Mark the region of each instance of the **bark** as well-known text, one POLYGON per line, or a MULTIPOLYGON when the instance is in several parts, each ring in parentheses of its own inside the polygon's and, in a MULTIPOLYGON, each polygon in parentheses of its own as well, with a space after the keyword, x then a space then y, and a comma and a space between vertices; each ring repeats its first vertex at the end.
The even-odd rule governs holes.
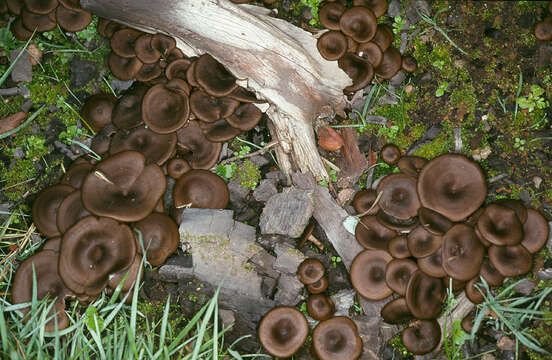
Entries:
POLYGON ((280 167, 288 176, 293 169, 312 174, 317 179, 327 179, 328 175, 317 151, 312 123, 318 115, 333 107, 339 113, 346 101, 341 90, 351 82, 346 74, 338 68, 336 62, 325 61, 316 50, 316 39, 310 34, 284 21, 268 16, 266 9, 247 5, 238 6, 227 0, 81 0, 81 5, 84 9, 102 17, 120 22, 147 32, 164 32, 177 38, 178 45, 186 55, 192 56, 207 52, 227 67, 237 78, 245 81, 246 86, 271 105, 267 111, 274 125, 273 139, 281 141, 276 151, 280 167))

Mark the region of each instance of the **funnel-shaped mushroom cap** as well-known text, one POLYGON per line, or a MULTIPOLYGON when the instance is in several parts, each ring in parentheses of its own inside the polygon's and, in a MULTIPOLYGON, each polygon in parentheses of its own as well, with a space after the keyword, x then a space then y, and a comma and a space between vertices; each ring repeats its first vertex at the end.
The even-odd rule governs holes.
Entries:
POLYGON ((297 273, 298 278, 300 282, 306 285, 314 284, 318 281, 323 277, 325 273, 325 269, 322 263, 318 259, 310 258, 305 260, 298 266, 297 273))
POLYGON ((127 226, 109 218, 98 218, 90 216, 80 220, 65 233, 62 239, 58 269, 63 282, 75 293, 94 296, 100 293, 107 284, 111 275, 129 268, 135 258, 136 250, 134 235, 131 229, 127 226))
POLYGON ((363 6, 368 8, 373 12, 376 17, 380 17, 384 15, 387 10, 387 1, 385 0, 353 0, 353 5, 356 6, 363 6))
POLYGON ((290 307, 276 307, 265 314, 260 323, 258 329, 258 337, 261 344, 270 355, 281 358, 287 358, 296 353, 306 340, 309 332, 309 327, 305 316, 300 312, 294 308, 290 307))
POLYGON ((24 3, 20 0, 5 0, 6 4, 9 11, 10 12, 14 15, 20 15, 22 10, 24 6, 24 3))
POLYGON ((546 244, 549 234, 549 226, 545 218, 537 211, 532 209, 527 209, 527 220, 523 226, 524 237, 521 243, 529 252, 533 254, 537 252, 546 244))
POLYGON ((160 52, 163 57, 170 53, 174 49, 176 45, 176 41, 174 38, 164 34, 158 33, 152 36, 151 42, 151 46, 159 52, 160 52))
POLYGON ((471 302, 475 304, 479 304, 483 302, 484 298, 480 290, 485 294, 486 294, 486 290, 485 289, 482 285, 480 281, 480 277, 476 275, 476 277, 467 282, 465 288, 465 292, 466 296, 471 302), (479 289, 478 289, 474 286, 478 284, 479 289))
POLYGON ((101 155, 105 154, 108 152, 111 140, 111 139, 115 134, 117 132, 117 128, 112 124, 108 124, 101 129, 92 139, 91 148, 96 154, 101 155))
POLYGON ((131 58, 136 57, 135 46, 136 41, 143 33, 137 30, 129 28, 126 28, 116 31, 111 38, 110 43, 112 51, 117 55, 124 58, 131 58))
POLYGON ((406 300, 411 313, 418 319, 436 319, 441 312, 441 303, 445 296, 445 288, 441 279, 432 277, 418 270, 411 277, 407 287, 406 300))
POLYGON ((523 238, 523 227, 515 211, 509 208, 495 204, 491 204, 485 208, 485 210, 478 219, 477 228, 483 238, 495 245, 506 246, 516 245, 520 243, 523 238))
POLYGON ((328 287, 329 283, 328 278, 327 276, 323 276, 321 279, 316 282, 312 284, 307 285, 307 290, 312 294, 320 294, 324 292, 328 287))
POLYGON ((380 151, 380 156, 383 161, 387 164, 392 165, 396 164, 400 159, 402 154, 401 155, 401 151, 396 145, 392 144, 385 144, 380 151))
POLYGON ((355 54, 347 53, 338 60, 338 66, 353 80, 353 85, 347 86, 344 90, 345 93, 352 93, 366 87, 372 81, 374 74, 374 70, 369 61, 355 54))
POLYGON ((447 275, 442 265, 442 250, 443 249, 439 248, 429 255, 425 257, 417 259, 417 264, 420 270, 426 274, 433 277, 438 278, 442 278, 447 275))
POLYGON ((92 171, 93 165, 87 162, 82 162, 84 163, 73 164, 67 171, 63 177, 60 183, 68 185, 76 189, 79 189, 84 181, 87 175, 92 171))
POLYGON ((396 233, 386 227, 374 216, 363 216, 357 225, 355 231, 355 237, 361 246, 367 249, 376 249, 387 250, 389 241, 396 236, 396 233))
POLYGON ((420 205, 416 188, 416 179, 408 175, 398 173, 386 176, 378 185, 377 190, 378 194, 383 193, 380 198, 379 203, 378 202, 380 209, 389 215, 400 220, 407 220, 416 216, 420 205))
POLYGON ((420 223, 425 229, 433 234, 442 235, 448 231, 453 225, 451 221, 439 213, 427 208, 421 207, 418 211, 418 215, 420 223))
POLYGON ((357 42, 362 43, 370 41, 375 35, 377 27, 377 21, 373 12, 365 7, 355 6, 344 11, 340 18, 340 28, 343 33, 357 42))
POLYGON ((81 9, 80 0, 58 0, 61 6, 62 5, 66 7, 66 8, 73 9, 81 9))
POLYGON ((57 226, 59 230, 62 235, 64 233, 79 220, 87 216, 91 215, 90 212, 85 209, 81 199, 81 190, 76 190, 71 193, 63 200, 58 209, 57 218, 57 226))
POLYGON ((356 291, 363 297, 369 300, 381 300, 392 294, 392 290, 388 286, 386 282, 386 266, 393 259, 386 251, 380 250, 366 250, 359 253, 352 262, 350 273, 351 282, 356 291))
POLYGON ((117 31, 126 27, 125 26, 116 22, 109 20, 100 18, 98 23, 97 30, 100 35, 108 39, 110 39, 116 31, 117 31))
POLYGON ((402 70, 403 70, 410 73, 416 71, 417 69, 417 63, 415 59, 411 56, 403 56, 402 59, 402 66, 401 64, 402 70))
POLYGON ((478 274, 485 254, 485 249, 479 240, 473 229, 469 226, 464 224, 459 224, 454 226, 443 236, 442 253, 442 261, 443 267, 448 275, 455 279, 465 281, 470 280, 478 274))
POLYGON ((512 209, 513 210, 514 210, 521 223, 524 224, 527 220, 528 213, 528 209, 526 208, 521 200, 513 199, 499 199, 494 202, 494 204, 495 204, 512 209))
POLYGON ((389 79, 393 77, 401 68, 402 60, 400 53, 397 49, 392 46, 387 48, 383 53, 383 57, 381 62, 378 67, 375 67, 375 74, 380 77, 384 79, 389 79))
POLYGON ((119 221, 130 222, 139 221, 152 212, 165 190, 166 186, 165 176, 159 166, 155 164, 146 165, 146 158, 138 152, 132 151, 126 151, 111 156, 98 164, 95 171, 87 176, 81 190, 83 204, 90 212, 98 216, 104 216, 111 217, 119 221))
POLYGON ((138 73, 143 65, 143 64, 139 59, 135 57, 131 58, 123 58, 112 52, 109 56, 107 60, 109 68, 115 77, 117 77, 119 80, 126 81, 133 79, 138 73))
POLYGON ((375 215, 379 210, 379 204, 373 205, 377 197, 377 192, 372 189, 363 189, 365 190, 358 191, 355 195, 352 201, 352 205, 357 213, 357 214, 370 215, 375 215), (368 209, 371 212, 367 213, 368 209))
POLYGON ((413 217, 405 220, 398 219, 385 213, 385 212, 381 210, 376 214, 377 220, 386 227, 394 231, 401 233, 408 233, 418 226, 418 221, 417 217, 413 217))
POLYGON ((227 96, 231 98, 239 101, 243 103, 259 103, 263 102, 262 100, 258 100, 256 97, 255 93, 244 88, 240 86, 239 86, 235 89, 228 95, 227 96))
POLYGON ((139 71, 136 75, 136 80, 143 82, 152 82, 152 84, 162 83, 166 83, 166 78, 162 76, 163 70, 157 62, 152 64, 143 64, 139 71))
POLYGON ((404 345, 409 351, 416 355, 421 355, 429 353, 437 347, 441 338, 441 328, 436 320, 419 320, 403 331, 401 338, 404 345))
POLYGON ((404 156, 398 161, 397 165, 401 172, 411 176, 416 177, 423 167, 428 161, 424 158, 416 156, 404 156))
POLYGON ((387 303, 381 310, 380 314, 384 321, 390 324, 398 324, 405 323, 413 319, 413 317, 409 309, 405 298, 401 297, 393 300, 387 303))
POLYGON ((355 360, 359 358, 362 352, 362 340, 358 334, 358 330, 354 322, 350 318, 339 316, 320 322, 313 331, 312 338, 313 350, 319 360, 333 360, 337 359, 344 360, 355 360))
POLYGON ((58 0, 23 0, 23 4, 24 3, 27 10, 36 14, 40 14, 45 15, 55 10, 58 5, 59 5, 58 0))
POLYGON ((337 2, 325 2, 323 6, 320 8, 318 17, 321 25, 326 28, 330 30, 340 30, 340 18, 343 13, 346 9, 345 6, 337 2))
POLYGON ((32 32, 36 29, 37 32, 43 32, 52 30, 56 27, 55 16, 55 12, 53 11, 49 14, 37 14, 32 12, 25 8, 23 8, 21 12, 21 19, 24 26, 26 28, 32 32))
MULTIPOLYGON (((179 243, 179 234, 177 225, 171 218, 164 214, 152 213, 132 226, 141 231, 143 244, 146 252, 147 259, 152 266, 158 266, 163 264, 168 257, 176 251, 179 243)), ((142 254, 142 249, 140 245, 137 250, 139 254, 142 254)))
MULTIPOLYGON (((12 288, 12 300, 13 304, 29 303, 33 300, 33 279, 36 279, 36 290, 37 300, 40 300, 47 296, 51 299, 56 299, 56 300, 48 316, 56 314, 57 318, 57 330, 61 330, 67 327, 70 323, 69 319, 64 311, 65 307, 65 298, 74 295, 65 285, 58 274, 57 266, 59 257, 59 252, 48 250, 43 250, 28 258, 20 264, 15 275, 12 288)), ((56 318, 54 317, 45 324, 45 331, 50 332, 56 330, 56 318)), ((30 307, 18 309, 25 315, 30 309, 30 307)))
POLYGON ((491 286, 500 286, 504 280, 504 276, 500 274, 500 273, 494 266, 488 257, 485 257, 482 263, 479 275, 483 277, 487 283, 491 286))
MULTIPOLYGON (((119 272, 111 275, 107 284, 110 288, 115 289, 122 282, 125 275, 127 276, 121 288, 122 293, 129 291, 136 282, 138 278, 138 273, 142 264, 142 255, 136 254, 132 263, 130 267, 119 272)), ((140 279, 143 275, 143 270, 140 274, 140 279)), ((124 296, 121 292, 120 297, 120 298, 124 296)), ((131 298, 132 294, 128 297, 131 298)))
POLYGON ((71 32, 75 32, 80 31, 86 28, 92 21, 92 17, 90 13, 81 9, 75 9, 66 7, 60 4, 56 10, 56 19, 60 27, 67 31, 71 32))
POLYGON ((57 212, 59 207, 62 202, 69 194, 75 190, 75 189, 67 185, 56 185, 42 190, 36 199, 33 204, 32 211, 33 221, 40 232, 47 237, 54 237, 60 235, 60 233, 56 223, 57 219, 57 212))
POLYGON ((109 151, 111 155, 130 150, 136 151, 142 153, 146 158, 148 164, 155 163, 161 166, 174 154, 176 148, 177 138, 176 133, 162 134, 156 133, 145 127, 142 126, 128 130, 119 130, 112 139, 109 151))
POLYGON ((262 117, 262 113, 258 107, 250 103, 246 103, 241 105, 235 110, 233 114, 226 118, 226 120, 230 126, 231 126, 242 131, 248 131, 254 128, 258 124, 262 117))
POLYGON ((187 126, 184 127, 177 131, 178 145, 178 152, 190 165, 193 169, 210 169, 217 163, 222 149, 222 143, 209 141, 204 135, 197 121, 189 121, 187 126))
POLYGON ((332 30, 324 33, 317 41, 317 47, 322 57, 328 61, 332 61, 337 60, 344 56, 347 50, 348 46, 346 37, 339 31, 332 30))
POLYGON ((161 58, 161 53, 152 47, 151 44, 152 34, 141 34, 134 42, 134 48, 136 56, 145 64, 156 63, 161 58))
POLYGON ((415 262, 409 259, 393 259, 387 264, 386 271, 386 282, 390 289, 402 296, 405 296, 408 283, 411 276, 414 272, 418 270, 418 267, 415 262))
POLYGON ((190 108, 192 112, 199 120, 211 123, 217 120, 228 117, 233 114, 240 104, 239 101, 226 97, 213 97, 200 89, 193 92, 190 97, 190 108))
POLYGON ((191 66, 192 62, 190 59, 186 59, 182 58, 183 59, 178 59, 172 62, 166 67, 165 72, 167 79, 171 80, 175 78, 179 78, 185 80, 187 79, 187 69, 191 66))
POLYGON ((502 276, 507 277, 514 277, 528 273, 531 269, 533 260, 530 252, 521 245, 509 246, 500 246, 492 245, 488 250, 489 257, 490 261, 502 276))
POLYGON ((477 210, 483 203, 486 197, 487 191, 487 187, 484 174, 479 165, 473 162, 463 155, 451 154, 446 154, 437 157, 429 161, 424 167, 419 174, 417 186, 418 195, 422 206, 438 212, 449 219, 454 222, 461 221, 477 210))
POLYGON ((148 90, 148 87, 144 86, 136 86, 117 100, 112 111, 112 123, 120 129, 130 129, 138 126, 143 123, 142 114, 142 100, 145 94, 148 90))
POLYGON ((355 51, 358 55, 366 59, 371 63, 374 68, 379 66, 383 59, 383 53, 377 44, 371 41, 364 43, 360 44, 355 51))
POLYGON ((211 123, 200 122, 199 125, 206 139, 213 142, 223 142, 228 141, 236 136, 240 134, 241 131, 231 126, 225 119, 221 119, 211 123))
POLYGON ((235 77, 221 64, 210 55, 208 54, 204 54, 195 61, 194 70, 194 76, 199 85, 209 94, 213 96, 225 96, 230 93, 238 86, 235 81, 235 77))
MULTIPOLYGON (((160 63, 162 67, 167 67, 167 64, 170 64, 175 61, 184 58, 184 54, 180 49, 175 47, 166 54, 160 63)), ((191 63, 191 59, 187 59, 190 63, 191 63)), ((185 77, 182 79, 186 79, 185 77)))
POLYGON ((310 316, 314 319, 320 321, 326 320, 332 317, 335 311, 335 307, 333 302, 328 296, 317 294, 319 295, 311 295, 308 297, 306 302, 307 306, 307 310, 310 316))
POLYGON ((227 186, 223 179, 217 175, 206 170, 194 169, 181 176, 177 181, 174 187, 173 193, 174 205, 178 208, 184 207, 199 208, 205 208, 224 209, 228 205, 229 199, 229 191, 227 186))
POLYGON ((535 37, 539 40, 546 41, 552 40, 552 16, 549 16, 542 21, 537 23, 534 30, 535 37))
POLYGON ((169 176, 175 179, 177 179, 187 172, 191 170, 191 166, 190 165, 186 160, 179 158, 173 158, 168 162, 167 167, 167 172, 169 176))
POLYGON ((106 125, 111 122, 112 112, 114 105, 117 100, 112 94, 100 93, 92 96, 88 98, 82 107, 80 113, 81 116, 86 123, 91 126, 94 131, 97 132, 106 125))
POLYGON ((394 39, 394 35, 392 29, 388 26, 384 24, 378 24, 376 32, 372 41, 378 45, 384 53, 391 45, 394 39))
POLYGON ((24 27, 21 17, 18 17, 13 23, 11 27, 10 26, 10 30, 16 39, 22 41, 26 41, 31 38, 33 32, 24 27))
POLYGON ((409 249, 408 250, 407 238, 404 234, 400 236, 397 236, 389 241, 388 247, 388 251, 393 258, 400 259, 404 259, 412 256, 409 249))
POLYGON ((142 116, 145 122, 152 131, 164 134, 170 133, 176 131, 184 125, 188 119, 190 110, 188 97, 182 85, 179 81, 181 79, 174 79, 166 84, 159 84, 150 88, 145 95, 142 102, 142 116))

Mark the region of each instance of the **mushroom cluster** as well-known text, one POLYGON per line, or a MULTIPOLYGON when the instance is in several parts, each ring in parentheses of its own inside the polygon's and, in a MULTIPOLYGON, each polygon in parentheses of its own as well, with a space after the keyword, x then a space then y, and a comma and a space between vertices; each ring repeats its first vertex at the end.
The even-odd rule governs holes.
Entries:
POLYGON ((350 270, 351 281, 358 294, 369 300, 382 300, 396 293, 395 298, 384 306, 380 314, 389 324, 402 324, 414 320, 402 334, 402 340, 409 351, 419 355, 429 353, 440 343, 441 331, 436 319, 440 315, 447 288, 451 282, 454 292, 464 289, 470 302, 481 303, 485 299, 476 285, 481 276, 490 286, 500 286, 505 278, 527 274, 532 266, 532 256, 545 245, 549 231, 546 219, 537 210, 527 209, 520 200, 504 199, 482 207, 487 195, 487 187, 484 174, 479 165, 462 155, 445 154, 428 161, 420 157, 402 156, 399 148, 391 144, 382 147, 380 155, 385 163, 397 165, 401 172, 388 175, 381 180, 375 189, 361 190, 355 195, 352 204, 360 219, 355 231, 356 241, 366 249, 355 257, 350 270))
POLYGON ((353 93, 367 86, 372 82, 374 75, 382 79, 391 79, 401 68, 405 71, 412 72, 417 69, 416 60, 409 56, 402 58, 400 53, 392 44, 394 36, 390 27, 384 24, 378 24, 378 18, 384 15, 387 9, 387 0, 354 0, 351 7, 347 8, 347 0, 329 0, 320 5, 319 20, 322 25, 329 30, 319 37, 317 44, 318 49, 322 57, 330 61, 337 61, 340 68, 349 75, 354 83, 344 89, 345 94, 353 93))
POLYGON ((5 2, 5 6, 0 8, 0 13, 8 11, 16 17, 10 29, 16 39, 23 41, 30 39, 34 32, 44 32, 54 30, 58 24, 63 29, 69 32, 76 32, 85 29, 92 22, 92 17, 90 13, 81 9, 79 0, 10 0, 5 2))
POLYGON ((550 3, 548 7, 548 14, 543 21, 538 22, 535 26, 534 32, 535 36, 538 40, 544 41, 548 41, 552 40, 552 3, 550 3))

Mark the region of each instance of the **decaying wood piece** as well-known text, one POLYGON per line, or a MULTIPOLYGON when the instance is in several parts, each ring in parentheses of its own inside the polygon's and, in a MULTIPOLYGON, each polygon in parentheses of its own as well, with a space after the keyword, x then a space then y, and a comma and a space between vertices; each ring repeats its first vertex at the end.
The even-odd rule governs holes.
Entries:
POLYGON ((227 67, 236 77, 247 81, 247 86, 271 105, 267 112, 274 124, 273 140, 280 140, 280 148, 277 152, 280 168, 288 175, 293 169, 312 174, 318 179, 327 179, 328 175, 316 149, 312 123, 323 109, 329 106, 339 111, 345 106, 342 91, 351 81, 335 62, 328 62, 321 57, 316 48, 316 40, 308 33, 282 20, 273 18, 251 6, 238 6, 227 0, 81 0, 81 5, 84 9, 102 17, 120 22, 145 31, 156 31, 168 33, 178 39, 178 45, 186 55, 191 56, 207 52, 227 67))

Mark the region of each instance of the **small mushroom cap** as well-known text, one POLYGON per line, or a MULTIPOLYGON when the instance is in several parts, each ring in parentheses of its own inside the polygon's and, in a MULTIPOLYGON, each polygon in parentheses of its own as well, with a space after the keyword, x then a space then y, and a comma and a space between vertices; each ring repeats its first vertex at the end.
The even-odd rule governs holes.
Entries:
POLYGON ((235 77, 221 64, 210 55, 208 54, 204 54, 198 58, 194 66, 194 75, 197 82, 207 93, 213 96, 225 96, 230 93, 238 86, 235 81, 235 77))
MULTIPOLYGON (((132 263, 129 268, 121 271, 110 276, 108 283, 109 288, 116 289, 118 285, 122 282, 125 275, 127 276, 121 288, 122 293, 120 294, 120 298, 124 297, 124 293, 131 289, 138 279, 138 273, 140 270, 142 263, 142 255, 136 254, 132 263)), ((143 276, 143 270, 140 274, 140 281, 143 276)), ((128 298, 132 298, 131 294, 128 298)))
POLYGON ((117 132, 117 128, 112 124, 108 124, 101 129, 92 139, 91 145, 91 149, 98 155, 102 155, 106 154, 109 150, 110 143, 112 138, 117 132))
POLYGON ((402 63, 402 59, 399 51, 395 47, 390 46, 383 53, 383 57, 381 62, 378 67, 374 69, 376 75, 384 79, 389 79, 393 77, 401 68, 402 63))
MULTIPOLYGON (((168 215, 157 213, 152 213, 145 218, 134 224, 133 227, 141 232, 143 245, 146 252, 148 262, 153 266, 158 266, 163 264, 167 258, 177 250, 179 243, 179 232, 176 224, 168 215)), ((138 245, 137 252, 142 255, 142 247, 138 245)))
POLYGON ((212 142, 224 142, 228 141, 236 136, 240 134, 240 130, 233 127, 224 119, 221 119, 211 123, 200 122, 199 125, 206 139, 212 142))
POLYGON ((309 332, 309 327, 305 316, 300 312, 294 308, 290 307, 276 307, 265 314, 260 323, 258 329, 258 337, 261 344, 270 355, 281 358, 287 358, 296 353, 306 340, 309 332))
POLYGON ((425 257, 417 259, 417 262, 419 269, 428 275, 437 278, 442 278, 447 275, 442 265, 442 249, 440 248, 435 251, 429 255, 425 257))
POLYGON ((129 58, 123 58, 113 52, 108 55, 107 61, 109 68, 115 77, 123 81, 127 81, 133 79, 138 73, 143 65, 143 64, 137 57, 129 58))
POLYGON ((57 216, 57 226, 60 233, 64 233, 79 220, 87 216, 91 215, 89 211, 87 211, 82 203, 80 190, 76 190, 71 193, 65 197, 65 198, 61 203, 58 209, 57 216))
POLYGON ((417 188, 419 198, 422 206, 428 208, 437 212, 454 222, 461 221, 477 210, 483 203, 486 197, 487 191, 487 187, 484 174, 479 165, 462 155, 452 154, 445 154, 437 157, 429 161, 420 172, 418 177, 417 188))
POLYGON ((348 47, 347 40, 343 34, 339 31, 333 30, 326 32, 318 38, 317 42, 317 46, 318 50, 323 58, 329 61, 337 60, 344 56, 346 52, 348 47))
POLYGON ((504 276, 500 274, 500 273, 494 266, 488 257, 485 257, 482 263, 479 275, 483 277, 487 283, 491 286, 500 286, 504 280, 504 276))
POLYGON ((386 266, 393 259, 386 251, 380 250, 365 250, 358 254, 353 261, 350 270, 350 274, 351 282, 356 291, 363 297, 369 300, 381 300, 391 295, 392 291, 388 286, 386 282, 386 266))
POLYGON ((167 82, 165 77, 163 75, 163 70, 159 64, 160 63, 155 63, 151 64, 143 64, 139 71, 136 75, 136 80, 143 82, 150 82, 153 84, 163 83, 164 84, 167 82))
POLYGON ((352 201, 352 205, 357 213, 357 214, 370 215, 375 215, 379 210, 379 204, 373 205, 377 197, 377 192, 372 189, 363 189, 365 190, 358 191, 355 195, 352 201), (371 212, 367 213, 368 209, 371 212))
POLYGON ((62 202, 69 194, 75 190, 75 189, 67 185, 54 185, 41 191, 33 204, 32 213, 33 221, 40 232, 47 237, 55 237, 60 235, 60 232, 57 226, 57 211, 62 202))
POLYGON ((206 93, 205 91, 198 89, 192 93, 189 100, 190 104, 190 108, 192 112, 199 120, 211 123, 223 118, 226 118, 233 114, 236 109, 240 106, 240 102, 228 97, 214 97, 206 93))
POLYGON ((435 349, 439 344, 441 337, 441 328, 436 320, 418 320, 403 331, 401 338, 404 345, 409 351, 416 355, 423 355, 428 353, 435 349))
POLYGON ((439 213, 427 208, 421 207, 418 211, 418 216, 420 223, 425 229, 433 234, 442 235, 448 231, 453 225, 451 221, 439 213))
POLYGON ((112 121, 115 126, 120 129, 130 129, 139 126, 143 123, 142 116, 142 100, 145 94, 148 90, 148 87, 144 86, 138 86, 133 88, 128 92, 119 98, 115 104, 112 111, 112 121))
POLYGON ((344 144, 344 140, 340 134, 332 128, 328 126, 319 127, 317 131, 318 139, 318 143, 323 150, 332 151, 336 151, 342 148, 344 144))
POLYGON ((323 6, 320 8, 318 17, 321 25, 326 28, 330 30, 340 30, 340 18, 343 13, 346 9, 345 6, 337 2, 325 2, 323 6))
POLYGON ((357 225, 355 231, 355 237, 361 246, 367 249, 376 249, 387 250, 389 241, 396 236, 396 233, 386 227, 374 216, 363 216, 357 225))
POLYGON ((198 121, 189 121, 187 125, 178 130, 177 134, 178 142, 178 154, 187 161, 193 169, 210 169, 217 163, 222 149, 222 143, 209 141, 203 134, 198 121))
POLYGON ((161 33, 157 33, 152 36, 151 42, 151 46, 160 53, 164 58, 168 54, 172 52, 172 51, 176 46, 176 40, 172 37, 161 33))
POLYGON ((111 275, 129 268, 133 261, 136 253, 135 239, 132 230, 127 226, 109 218, 97 218, 93 216, 89 216, 80 220, 65 233, 62 239, 58 269, 63 282, 75 293, 93 296, 98 295, 106 286, 111 275))
POLYGON ((319 321, 323 321, 328 319, 332 317, 335 311, 335 307, 333 302, 328 296, 317 294, 319 295, 311 295, 308 297, 306 302, 307 306, 307 310, 310 316, 314 319, 319 321))
POLYGON ((71 32, 75 32, 80 31, 84 29, 91 23, 92 19, 91 13, 88 12, 81 9, 71 8, 65 6, 60 4, 56 10, 56 20, 60 27, 67 31, 71 32))
POLYGON ((416 188, 416 179, 406 174, 397 173, 388 175, 380 181, 377 187, 377 192, 382 194, 378 203, 381 210, 391 216, 400 220, 407 220, 416 216, 420 205, 416 188))
POLYGON ((262 100, 258 100, 256 97, 255 93, 244 88, 240 86, 239 86, 235 89, 228 95, 227 96, 231 98, 239 101, 243 103, 258 103, 263 102, 262 100))
POLYGON ((368 8, 373 12, 376 17, 380 17, 384 15, 387 10, 387 1, 385 0, 353 0, 353 5, 356 6, 363 6, 368 8))
POLYGON ((475 315, 474 313, 470 313, 464 317, 461 322, 461 326, 464 331, 469 334, 471 334, 472 330, 474 325, 475 315))
POLYGON ((179 158, 173 158, 168 162, 167 167, 167 171, 169 176, 175 179, 177 179, 190 170, 191 170, 191 166, 190 165, 186 160, 179 158))
POLYGON ((24 27, 31 31, 43 32, 52 30, 56 27, 55 16, 55 12, 53 11, 48 14, 38 14, 30 11, 26 8, 23 8, 21 12, 21 19, 24 27))
POLYGON ((299 249, 304 247, 305 246, 315 227, 315 223, 311 220, 301 235, 297 247, 299 249))
POLYGON ((403 56, 401 65, 402 69, 403 70, 410 73, 416 71, 417 69, 417 63, 415 59, 411 56, 403 56))
POLYGON ((357 48, 354 52, 355 52, 360 56, 366 59, 371 63, 374 68, 379 66, 383 59, 383 53, 377 44, 371 41, 369 42, 359 44, 357 48))
POLYGON ((411 277, 407 287, 406 300, 411 313, 418 319, 436 319, 441 312, 441 303, 445 296, 445 288, 441 279, 432 277, 418 270, 411 277))
POLYGON ((59 5, 58 0, 23 0, 24 5, 27 10, 36 14, 46 15, 55 10, 58 5, 59 5))
POLYGON ((355 54, 347 53, 338 60, 338 66, 353 80, 353 85, 347 86, 344 90, 345 93, 353 93, 369 85, 373 78, 374 74, 374 69, 371 63, 367 60, 355 54))
POLYGON ((109 153, 112 155, 125 151, 133 150, 139 152, 145 156, 148 164, 155 163, 161 166, 173 155, 176 149, 177 139, 176 133, 160 134, 152 131, 144 126, 140 126, 129 130, 119 130, 113 137, 110 144, 109 153))
POLYGON ((384 53, 391 45, 394 39, 394 35, 392 29, 388 26, 384 24, 378 24, 377 27, 376 32, 372 41, 378 45, 384 53))
POLYGON ((78 164, 74 163, 67 171, 60 182, 62 184, 68 185, 76 189, 80 188, 86 177, 93 169, 93 165, 87 162, 79 163, 78 164))
POLYGON ((408 247, 407 242, 407 238, 404 234, 400 236, 397 236, 389 241, 388 247, 388 251, 393 258, 400 259, 404 259, 412 256, 408 247))
POLYGON ((355 324, 349 317, 336 317, 320 322, 313 331, 312 337, 313 349, 319 360, 333 360, 337 359, 348 360, 355 360, 359 358, 362 352, 362 342, 355 324))
POLYGON ((180 83, 181 79, 174 79, 166 84, 159 84, 152 87, 146 92, 142 101, 142 116, 144 121, 152 131, 163 134, 174 132, 181 128, 188 120, 190 109, 188 96, 180 83))
POLYGON ((398 161, 397 165, 401 172, 411 176, 416 177, 423 167, 428 161, 424 158, 417 156, 404 156, 398 161))
POLYGON ((193 169, 180 177, 177 181, 174 187, 173 192, 174 205, 178 208, 182 207, 203 208, 224 209, 228 205, 229 199, 229 191, 227 186, 223 179, 217 175, 206 170, 198 169, 193 169))
POLYGON ((466 286, 465 287, 465 292, 466 296, 471 302, 475 304, 479 304, 483 302, 484 298, 482 294, 475 286, 476 282, 478 285, 480 290, 486 293, 485 289, 480 282, 480 278, 481 277, 477 276, 476 277, 467 282, 466 286))
POLYGON ((165 174, 157 164, 146 164, 146 158, 141 153, 133 151, 124 151, 107 158, 96 165, 96 170, 87 176, 82 187, 82 201, 87 210, 98 216, 105 216, 113 218, 119 221, 130 222, 139 221, 152 212, 165 190, 166 186, 165 174))
POLYGON ((165 72, 167 79, 171 80, 174 78, 180 78, 187 81, 187 72, 192 63, 190 59, 181 58, 173 61, 166 67, 165 72))
POLYGON ((81 116, 87 124, 91 126, 95 132, 97 132, 106 125, 111 122, 112 112, 114 105, 117 100, 112 94, 101 93, 92 96, 88 98, 82 107, 80 113, 81 116))
POLYGON ((408 308, 405 297, 400 297, 389 302, 382 308, 380 314, 383 319, 386 323, 393 324, 398 324, 405 323, 413 319, 413 316, 408 308))
POLYGON ((415 262, 409 259, 393 259, 387 264, 386 271, 386 282, 389 288, 401 296, 405 296, 408 283, 411 276, 414 272, 418 270, 418 267, 415 262))
POLYGON ((524 224, 527 220, 528 213, 527 212, 528 209, 526 208, 521 200, 513 199, 499 199, 494 202, 494 204, 495 204, 512 209, 513 210, 514 210, 521 223, 524 224))
POLYGON ((152 34, 143 34, 136 38, 134 43, 134 47, 135 53, 139 60, 145 64, 149 64, 158 62, 161 56, 161 53, 152 47, 151 44, 152 34))
POLYGON ((313 284, 321 280, 325 273, 325 269, 323 264, 317 259, 312 258, 308 258, 303 261, 298 267, 297 271, 297 275, 300 282, 306 285, 313 284))
POLYGON ((251 103, 244 103, 235 109, 234 113, 226 118, 226 120, 230 126, 231 126, 242 131, 248 131, 254 128, 258 124, 262 117, 262 113, 258 107, 251 103))
POLYGON ((550 232, 549 226, 546 219, 538 211, 531 209, 527 209, 527 220, 523 226, 524 237, 521 243, 529 252, 533 254, 538 252, 546 243, 550 232))
POLYGON ((507 246, 500 246, 492 245, 488 250, 489 257, 490 261, 502 276, 507 277, 514 277, 528 273, 531 269, 533 261, 531 253, 521 245, 507 246))
POLYGON ((470 280, 478 274, 485 254, 485 249, 479 240, 473 229, 469 226, 464 224, 457 224, 450 229, 443 237, 442 252, 443 257, 442 262, 443 267, 448 275, 455 279, 465 281, 470 280))
POLYGON ((539 40, 543 41, 547 41, 552 40, 552 16, 549 16, 542 21, 537 23, 534 30, 535 37, 539 40))
POLYGON ((17 17, 10 28, 10 30, 16 39, 22 41, 26 41, 31 38, 33 32, 28 30, 23 24, 21 17, 17 17))
POLYGON ((380 151, 380 155, 382 160, 387 164, 391 165, 395 165, 400 159, 402 154, 400 149, 394 144, 385 144, 380 151))
POLYGON ((136 57, 135 44, 136 40, 143 34, 142 32, 134 29, 129 28, 125 28, 115 32, 111 38, 110 43, 112 51, 117 55, 123 58, 131 58, 136 57))
POLYGON ((389 229, 401 233, 408 233, 418 226, 418 221, 417 217, 413 217, 403 220, 396 218, 393 216, 389 215, 380 209, 376 215, 379 222, 389 229))
POLYGON ((328 287, 329 283, 328 278, 327 276, 323 276, 321 279, 314 283, 307 285, 307 290, 312 294, 320 294, 324 292, 328 287))
POLYGON ((515 211, 509 208, 495 204, 491 204, 485 208, 485 210, 478 219, 477 228, 484 239, 495 245, 506 246, 517 245, 523 240, 523 227, 515 211))
POLYGON ((357 42, 362 43, 370 41, 375 35, 377 27, 377 21, 373 12, 366 7, 354 6, 344 11, 340 18, 340 28, 343 33, 357 42))

